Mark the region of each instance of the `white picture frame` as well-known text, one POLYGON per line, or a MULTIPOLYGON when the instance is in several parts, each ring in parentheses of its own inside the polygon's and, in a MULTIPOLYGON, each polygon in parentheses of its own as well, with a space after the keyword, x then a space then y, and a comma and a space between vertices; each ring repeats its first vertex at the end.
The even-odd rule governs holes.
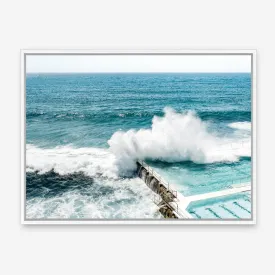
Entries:
POLYGON ((96 49, 92 50, 73 50, 69 49, 63 50, 55 50, 43 49, 41 50, 21 50, 21 223, 26 225, 35 224, 58 224, 60 225, 79 224, 83 225, 88 224, 96 224, 115 225, 113 224, 134 225, 142 224, 145 225, 179 225, 188 224, 197 225, 222 225, 237 224, 241 225, 256 224, 256 195, 257 191, 256 178, 256 50, 203 50, 163 49, 149 50, 145 49, 135 50, 116 50, 104 49, 100 50, 96 49), (182 219, 174 220, 170 219, 152 220, 141 220, 137 219, 133 220, 70 220, 71 219, 53 220, 48 219, 40 220, 26 219, 26 188, 25 184, 26 180, 26 55, 40 55, 115 55, 131 54, 162 55, 246 55, 251 55, 251 90, 252 132, 252 158, 252 171, 251 176, 252 218, 248 220, 210 220, 188 219, 182 219))

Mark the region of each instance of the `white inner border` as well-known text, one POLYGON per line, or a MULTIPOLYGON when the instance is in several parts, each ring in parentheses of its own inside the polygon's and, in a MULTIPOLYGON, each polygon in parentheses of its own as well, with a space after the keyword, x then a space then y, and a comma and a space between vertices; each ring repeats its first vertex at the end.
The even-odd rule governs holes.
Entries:
POLYGON ((81 50, 70 49, 60 50, 41 50, 21 50, 21 92, 20 96, 21 104, 21 223, 24 224, 134 224, 132 225, 141 224, 172 225, 193 224, 209 224, 213 225, 222 224, 241 224, 245 225, 250 224, 256 224, 256 50, 186 50, 180 49, 168 50, 162 49, 150 50, 146 49, 132 50, 120 50, 100 49, 89 50, 85 49, 81 50), (71 220, 67 219, 61 220, 25 220, 25 179, 26 175, 25 166, 25 132, 26 128, 25 121, 25 107, 26 109, 25 100, 25 54, 186 54, 244 54, 252 54, 252 70, 251 74, 252 86, 252 100, 252 142, 252 196, 253 194, 252 203, 252 220, 199 220, 195 219, 179 220, 172 220, 168 219, 158 220, 71 220))

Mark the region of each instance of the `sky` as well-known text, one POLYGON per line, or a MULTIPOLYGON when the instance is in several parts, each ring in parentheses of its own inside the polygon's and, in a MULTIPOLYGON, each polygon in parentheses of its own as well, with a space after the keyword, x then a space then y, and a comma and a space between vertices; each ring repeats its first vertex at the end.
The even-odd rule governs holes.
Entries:
POLYGON ((251 55, 27 55, 26 60, 26 73, 82 73, 89 73, 111 72, 115 73, 124 72, 209 72, 251 72, 251 55))

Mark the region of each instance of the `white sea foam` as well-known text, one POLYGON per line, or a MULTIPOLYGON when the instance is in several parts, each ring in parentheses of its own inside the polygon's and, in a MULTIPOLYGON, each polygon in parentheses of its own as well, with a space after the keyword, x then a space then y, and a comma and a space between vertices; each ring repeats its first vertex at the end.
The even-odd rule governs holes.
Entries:
POLYGON ((106 149, 94 148, 74 148, 69 146, 52 148, 53 149, 44 149, 31 145, 27 145, 26 158, 26 165, 27 171, 31 172, 35 171, 39 171, 39 173, 44 173, 49 171, 53 169, 57 173, 62 175, 77 172, 82 172, 91 177, 98 176, 106 177, 115 179, 118 178, 118 172, 117 167, 115 164, 115 156, 106 149))
POLYGON ((230 123, 228 126, 231 128, 240 130, 251 131, 251 122, 236 122, 234 123, 230 123))
POLYGON ((121 131, 115 132, 108 142, 110 146, 110 150, 116 157, 116 162, 120 171, 134 169, 136 159, 146 159, 146 158, 171 162, 184 161, 189 160, 198 163, 229 162, 233 162, 238 161, 240 156, 250 156, 250 138, 234 140, 227 138, 221 138, 209 130, 207 123, 203 122, 194 112, 176 113, 172 108, 164 108, 165 113, 164 117, 159 117, 155 116, 152 121, 152 125, 151 129, 130 130, 126 132, 121 131), (231 147, 233 142, 238 146, 231 147))
POLYGON ((81 218, 98 219, 107 219, 152 218, 161 218, 158 208, 152 201, 153 192, 138 178, 133 178, 131 179, 108 180, 100 179, 100 182, 95 181, 94 185, 90 186, 88 190, 91 194, 95 194, 98 191, 95 185, 99 184, 101 186, 108 185, 112 186, 113 191, 106 195, 94 196, 89 196, 82 194, 75 190, 65 192, 60 196, 48 197, 40 196, 29 199, 26 203, 26 208, 27 218, 52 218, 77 219, 81 218))
POLYGON ((68 146, 49 149, 44 149, 28 144, 26 154, 26 164, 27 172, 32 172, 37 171, 41 174, 48 172, 53 169, 57 173, 61 175, 82 172, 86 175, 94 178, 94 184, 89 187, 85 187, 87 192, 95 195, 98 191, 97 186, 109 186, 113 191, 104 195, 94 196, 88 196, 76 190, 71 190, 64 193, 60 196, 48 197, 40 196, 29 199, 26 203, 27 218, 111 218, 115 219, 132 218, 161 218, 156 206, 152 201, 153 192, 138 178, 120 178, 118 168, 115 163, 115 156, 106 149, 92 148, 75 148, 68 146))

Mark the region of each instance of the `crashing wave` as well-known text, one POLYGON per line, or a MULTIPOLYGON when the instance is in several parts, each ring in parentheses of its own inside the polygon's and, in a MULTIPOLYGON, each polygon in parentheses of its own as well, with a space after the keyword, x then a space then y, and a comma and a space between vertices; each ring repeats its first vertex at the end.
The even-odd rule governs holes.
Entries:
POLYGON ((191 161, 197 163, 230 162, 238 161, 240 156, 250 156, 250 138, 236 141, 228 138, 221 138, 209 130, 208 124, 204 122, 192 111, 182 113, 178 113, 170 108, 164 108, 165 115, 162 117, 155 116, 152 121, 152 125, 150 129, 130 130, 126 132, 121 131, 115 132, 108 142, 111 151, 116 157, 116 163, 120 171, 125 171, 135 169, 135 161, 138 159, 148 159, 159 160, 168 162, 191 161), (236 144, 232 147, 232 143, 236 144))
MULTIPOLYGON (((155 116, 152 121, 152 125, 150 129, 130 130, 126 132, 121 131, 115 132, 108 142, 109 149, 91 148, 74 148, 70 146, 58 147, 50 149, 44 149, 31 145, 27 145, 27 171, 43 173, 53 170, 57 173, 61 174, 68 174, 78 172, 82 172, 89 176, 94 177, 98 176, 116 179, 121 176, 130 175, 136 168, 136 159, 146 159, 159 160, 167 162, 191 161, 197 163, 232 162, 238 161, 241 156, 251 156, 251 141, 250 136, 244 135, 234 139, 217 137, 218 135, 210 131, 207 123, 203 121, 193 112, 176 113, 172 108, 165 108, 163 117, 155 116)), ((235 123, 232 127, 241 127, 246 128, 245 124, 235 123)))

